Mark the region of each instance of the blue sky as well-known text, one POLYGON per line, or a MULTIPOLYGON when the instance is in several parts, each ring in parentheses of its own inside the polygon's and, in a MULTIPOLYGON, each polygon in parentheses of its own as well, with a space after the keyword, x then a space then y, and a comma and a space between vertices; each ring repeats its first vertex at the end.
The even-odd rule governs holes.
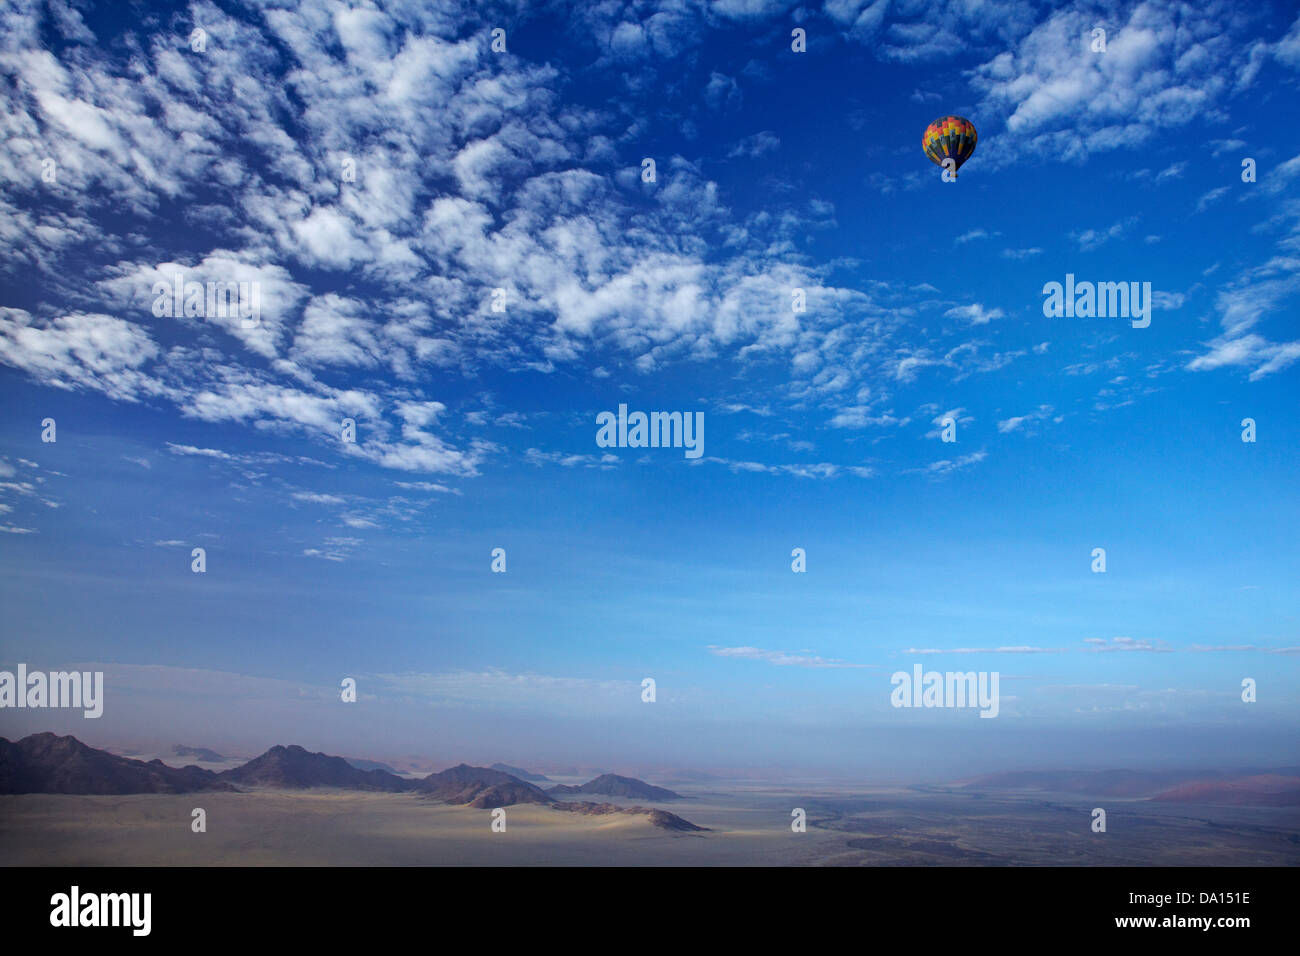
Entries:
POLYGON ((59 2, 19 2, 0 28, 4 97, 0 206, 0 515, 5 613, 0 665, 97 666, 108 674, 106 714, 95 726, 53 712, 4 714, 13 733, 56 728, 98 742, 156 739, 256 750, 290 740, 319 749, 453 759, 835 770, 908 778, 1023 765, 1283 764, 1297 755, 1297 294, 1300 290, 1300 143, 1293 127, 1300 66, 1300 19, 1286 3, 1243 10, 1231 4, 832 3, 376 4, 156 4, 139 13, 59 2), (889 676, 914 665, 1002 674, 1002 713, 891 709, 889 676), (1042 287, 1069 274, 1086 281, 1150 282, 1155 297, 1148 329, 1121 318, 1045 318, 1042 287), (704 453, 596 446, 596 414, 629 409, 704 413, 704 453), (152 286, 180 271, 188 280, 259 282, 261 321, 154 315, 152 286), (981 139, 955 184, 919 149, 926 124, 947 113, 971 118, 981 139), (343 676, 358 678, 361 702, 338 701, 343 676), (1243 677, 1259 681, 1259 701, 1240 701, 1243 677), (191 548, 206 548, 207 572, 191 573, 191 548), (356 420, 357 442, 339 441, 341 419, 356 420), (807 573, 790 571, 794 547, 807 550, 807 573), (656 703, 641 702, 642 678, 657 680, 656 703), (490 572, 495 547, 507 550, 507 573, 490 572), (1095 547, 1107 549, 1107 573, 1090 571, 1095 547), (57 442, 41 442, 42 419, 56 419, 57 442))

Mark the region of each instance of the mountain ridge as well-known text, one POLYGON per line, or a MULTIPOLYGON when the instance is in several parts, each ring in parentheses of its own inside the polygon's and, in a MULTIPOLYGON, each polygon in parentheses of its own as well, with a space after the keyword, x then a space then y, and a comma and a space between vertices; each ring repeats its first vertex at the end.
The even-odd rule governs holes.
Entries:
POLYGON ((12 741, 0 736, 0 794, 41 793, 120 795, 142 793, 163 793, 168 794, 236 789, 213 772, 191 765, 175 769, 157 759, 146 762, 90 747, 71 735, 65 736, 44 732, 12 741))
POLYGON ((670 790, 652 785, 638 779, 611 773, 605 773, 581 785, 558 785, 545 791, 552 795, 577 795, 581 794, 629 797, 648 800, 667 801, 684 799, 681 795, 670 790))
POLYGON ((522 768, 512 766, 499 762, 490 765, 487 769, 495 770, 509 774, 523 781, 532 783, 551 782, 550 778, 542 774, 529 771, 522 768))
MULTIPOLYGON (((174 769, 157 759, 146 762, 91 747, 72 736, 60 736, 46 732, 11 741, 0 736, 0 794, 40 793, 95 794, 178 793, 205 791, 240 792, 241 788, 296 790, 327 788, 411 794, 445 803, 483 809, 532 804, 581 815, 627 814, 647 816, 653 826, 682 833, 707 830, 666 811, 644 806, 626 807, 608 803, 558 801, 555 794, 600 794, 660 801, 682 799, 678 794, 634 778, 605 773, 578 787, 559 785, 548 791, 503 770, 461 764, 411 781, 381 769, 360 769, 347 758, 309 751, 298 745, 277 745, 237 767, 215 772, 192 765, 174 769)), ((176 744, 174 751, 203 751, 176 744)))
POLYGON ((522 803, 549 805, 554 802, 552 797, 535 785, 505 772, 490 768, 474 767, 464 763, 430 775, 415 783, 416 791, 445 803, 466 805, 478 808, 493 808, 522 803))
POLYGON ((414 783, 382 770, 360 770, 341 757, 308 751, 299 745, 276 745, 241 766, 223 771, 217 776, 239 784, 280 789, 309 789, 317 787, 335 787, 368 791, 399 792, 413 789, 414 783))

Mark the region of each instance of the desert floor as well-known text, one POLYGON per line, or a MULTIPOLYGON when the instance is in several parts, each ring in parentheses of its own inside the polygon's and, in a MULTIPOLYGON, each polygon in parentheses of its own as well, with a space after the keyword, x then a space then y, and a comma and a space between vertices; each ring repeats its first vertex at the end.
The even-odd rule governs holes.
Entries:
POLYGON ((691 792, 688 799, 660 805, 710 832, 682 833, 660 830, 640 816, 582 816, 533 805, 506 808, 507 832, 491 832, 492 811, 436 804, 409 794, 378 794, 317 790, 122 796, 0 795, 0 865, 383 865, 603 865, 607 866, 792 865, 1103 865, 1300 865, 1300 814, 1294 809, 1215 808, 1107 800, 1108 832, 1091 833, 1091 809, 1099 802, 1069 795, 952 792, 939 789, 820 790, 813 793, 740 784, 691 792), (790 813, 795 806, 807 809, 807 833, 792 833, 790 813), (199 806, 207 812, 207 833, 191 833, 191 810, 199 806))
POLYGON ((677 833, 656 828, 642 815, 583 816, 532 805, 506 807, 506 832, 491 832, 492 811, 436 804, 408 794, 378 794, 318 790, 119 796, 29 795, 0 797, 0 865, 612 865, 796 865, 811 862, 840 839, 835 833, 791 833, 789 805, 721 805, 704 798, 661 805, 711 832, 677 833), (207 833, 191 833, 191 811, 198 806, 207 812, 207 833))

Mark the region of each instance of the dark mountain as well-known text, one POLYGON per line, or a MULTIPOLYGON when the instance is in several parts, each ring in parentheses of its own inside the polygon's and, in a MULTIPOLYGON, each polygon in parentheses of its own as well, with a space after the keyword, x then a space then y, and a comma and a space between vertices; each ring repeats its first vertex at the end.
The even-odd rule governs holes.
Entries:
POLYGON ((365 771, 374 770, 379 770, 390 774, 397 775, 397 771, 392 767, 382 762, 359 758, 345 757, 344 759, 355 768, 365 771))
POLYGON ((192 765, 181 768, 170 767, 157 760, 146 762, 119 756, 87 746, 72 736, 58 736, 49 732, 31 735, 15 742, 0 737, 0 793, 128 794, 145 793, 179 793, 236 789, 212 772, 192 765))
POLYGON ((178 744, 172 747, 172 755, 180 757, 187 757, 206 762, 222 762, 229 759, 210 749, 202 747, 192 747, 178 744))
POLYGON ((587 815, 625 814, 636 815, 647 815, 652 825, 664 829, 683 832, 706 832, 709 828, 698 826, 674 814, 659 809, 638 806, 622 807, 607 803, 581 802, 558 802, 553 805, 553 809, 587 815))
POLYGON ((709 828, 698 826, 670 812, 655 808, 648 809, 637 807, 632 810, 648 812, 652 825, 664 829, 679 831, 708 831, 709 828))
POLYGON ((553 795, 594 794, 660 801, 683 799, 680 795, 670 790, 654 786, 637 779, 613 774, 604 774, 580 786, 560 785, 548 789, 547 793, 553 795))
POLYGON ((498 762, 491 765, 489 769, 503 772, 525 781, 537 783, 546 782, 550 782, 550 779, 544 775, 531 772, 521 768, 515 767, 498 762))
POLYGON ((310 752, 297 745, 283 746, 277 745, 262 755, 237 768, 224 771, 219 774, 221 778, 243 785, 282 789, 304 789, 318 787, 333 787, 346 789, 397 792, 413 789, 413 783, 381 770, 360 770, 341 757, 310 752))
POLYGON ((566 768, 552 769, 552 773, 557 777, 576 777, 597 775, 607 772, 602 769, 597 767, 571 767, 566 768))
POLYGON ((1226 780, 1199 781, 1185 784, 1157 794, 1149 799, 1154 801, 1218 805, 1271 807, 1300 807, 1300 776, 1257 775, 1226 780))
POLYGON ((524 803, 548 805, 553 800, 541 789, 510 774, 497 770, 462 764, 428 776, 416 784, 416 791, 446 803, 467 805, 478 808, 492 808, 524 803))

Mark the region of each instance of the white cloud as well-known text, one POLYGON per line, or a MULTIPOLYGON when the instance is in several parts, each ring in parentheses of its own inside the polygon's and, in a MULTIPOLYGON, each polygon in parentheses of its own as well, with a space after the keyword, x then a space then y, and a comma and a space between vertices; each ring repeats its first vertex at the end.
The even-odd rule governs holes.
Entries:
POLYGON ((997 168, 1033 156, 1052 163, 1083 161, 1091 153, 1141 146, 1170 129, 1181 129, 1196 118, 1225 115, 1224 104, 1235 88, 1253 78, 1242 73, 1251 57, 1242 22, 1226 18, 1224 9, 1213 3, 1191 9, 1177 3, 1149 0, 1106 17, 1107 47, 1104 53, 1091 51, 1091 30, 1098 25, 1096 13, 1074 8, 1056 10, 1008 48, 973 70, 972 84, 982 93, 981 114, 1006 117, 1006 135, 982 147, 986 164, 997 168))
POLYGON ((1064 649, 1051 649, 1032 646, 1003 646, 994 648, 909 648, 901 653, 908 655, 989 654, 1028 654, 1063 653, 1064 649))
POLYGON ((895 416, 892 411, 880 412, 873 412, 868 406, 855 406, 842 409, 833 416, 829 423, 833 426, 839 428, 864 428, 874 426, 900 426, 906 424, 909 419, 900 419, 895 416))
POLYGON ((737 473, 783 474, 798 478, 825 479, 835 478, 842 472, 847 472, 857 477, 868 478, 876 476, 876 470, 869 466, 843 466, 832 463, 797 463, 771 464, 754 461, 709 457, 705 457, 691 461, 692 466, 708 463, 720 464, 737 473))
POLYGON ((953 307, 944 312, 946 316, 967 320, 974 325, 986 324, 994 319, 1004 318, 1005 314, 1002 309, 998 308, 989 309, 977 303, 972 305, 953 307))
POLYGON ((1072 235, 1081 250, 1088 251, 1095 249, 1112 239, 1120 237, 1137 221, 1137 217, 1130 217, 1102 230, 1089 229, 1072 235))
POLYGON ((1164 642, 1121 636, 1111 638, 1109 642, 1100 638, 1090 638, 1084 639, 1084 643, 1090 646, 1086 650, 1093 652, 1147 652, 1162 653, 1173 652, 1173 648, 1166 646, 1164 642))
POLYGON ((759 661, 778 666, 788 666, 821 669, 858 668, 872 665, 853 664, 842 660, 823 658, 808 652, 790 652, 766 650, 748 646, 727 647, 711 645, 707 649, 715 656, 727 658, 759 661))
POLYGON ((1211 189, 1201 195, 1197 202, 1196 209, 1197 212, 1203 212, 1212 204, 1231 191, 1231 187, 1225 186, 1219 186, 1211 189))
POLYGON ((583 453, 573 453, 549 452, 534 448, 528 448, 524 454, 524 461, 539 467, 544 464, 556 464, 566 468, 581 467, 608 470, 616 466, 620 460, 619 456, 609 453, 599 455, 583 453))
POLYGON ((237 457, 223 451, 167 442, 168 449, 173 455, 206 457, 221 460, 233 460, 237 457))
POLYGON ((756 158, 776 151, 780 146, 780 138, 770 131, 761 131, 741 139, 729 152, 727 158, 756 158))
POLYGON ((294 500, 306 503, 322 504, 329 505, 337 505, 346 504, 348 500, 346 496, 323 493, 311 492, 295 492, 290 495, 294 500))
POLYGON ((1300 291, 1300 259, 1278 255, 1261 266, 1246 271, 1238 280, 1218 295, 1216 304, 1223 333, 1207 343, 1208 351, 1189 360, 1185 367, 1192 371, 1205 371, 1234 366, 1251 367, 1249 379, 1254 381, 1284 369, 1300 359, 1300 340, 1278 342, 1269 339, 1255 328, 1263 321, 1285 317, 1288 303, 1294 302, 1300 291))
POLYGON ((459 490, 453 489, 439 483, 423 482, 399 482, 394 483, 399 487, 410 490, 429 492, 461 494, 459 490))
POLYGON ((982 450, 952 459, 946 459, 933 462, 921 469, 912 469, 910 473, 919 473, 938 478, 946 477, 952 473, 983 461, 987 458, 987 452, 982 450))
POLYGON ((935 415, 932 419, 932 424, 937 426, 926 433, 925 438, 941 438, 947 420, 951 419, 956 425, 963 426, 974 421, 974 417, 966 413, 966 409, 959 407, 935 415))
POLYGON ((1050 417, 1054 408, 1050 405, 1040 405, 1037 409, 1024 415, 1009 418, 998 422, 997 426, 999 433, 1008 433, 1023 429, 1027 426, 1050 417))
POLYGON ((1188 161, 1179 161, 1162 170, 1155 178, 1155 182, 1159 183, 1167 179, 1176 178, 1180 178, 1189 165, 1188 161))
POLYGON ((1288 188, 1292 180, 1300 175, 1300 154, 1298 154, 1270 169, 1263 170, 1259 180, 1261 186, 1266 192, 1275 195, 1288 188))
POLYGON ((0 361, 34 375, 47 384, 68 390, 95 389, 117 400, 135 402, 146 396, 163 394, 168 391, 140 368, 159 354, 159 348, 144 330, 109 315, 74 313, 47 320, 37 319, 20 309, 0 308, 0 361))

